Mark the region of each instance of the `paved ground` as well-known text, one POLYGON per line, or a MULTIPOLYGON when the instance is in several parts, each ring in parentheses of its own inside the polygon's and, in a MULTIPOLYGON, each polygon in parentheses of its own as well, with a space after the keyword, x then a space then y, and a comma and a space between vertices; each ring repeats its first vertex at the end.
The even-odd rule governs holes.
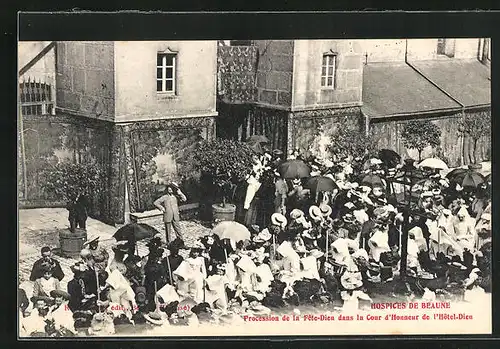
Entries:
MULTIPOLYGON (((27 209, 19 211, 19 279, 20 287, 25 289, 29 298, 32 288, 32 283, 28 281, 33 263, 40 257, 40 249, 44 246, 49 246, 53 248, 56 254, 56 258, 60 263, 65 276, 61 283, 64 290, 69 280, 73 277, 69 267, 75 263, 75 259, 67 258, 57 255, 60 245, 58 239, 58 231, 68 229, 67 210, 56 208, 44 208, 42 209, 27 209)), ((87 221, 87 232, 89 237, 98 235, 102 245, 110 249, 115 240, 112 236, 117 231, 119 227, 110 226, 94 219, 89 218, 87 221)), ((199 237, 208 233, 209 229, 196 222, 186 221, 180 222, 186 234, 185 242, 188 247, 199 237)), ((138 243, 138 254, 143 256, 148 254, 148 249, 143 241, 138 243)), ((162 222, 154 227, 163 234, 164 230, 162 222)))

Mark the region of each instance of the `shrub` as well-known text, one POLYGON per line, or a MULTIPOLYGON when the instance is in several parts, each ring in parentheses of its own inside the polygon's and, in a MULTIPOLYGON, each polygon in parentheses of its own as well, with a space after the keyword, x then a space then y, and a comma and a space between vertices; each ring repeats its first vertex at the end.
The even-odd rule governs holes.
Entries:
POLYGON ((334 160, 339 161, 349 156, 353 158, 359 158, 364 159, 376 155, 377 149, 376 141, 370 132, 367 136, 365 133, 358 130, 347 128, 339 128, 338 132, 331 136, 331 142, 327 148, 334 158, 334 160))
POLYGON ((217 139, 212 141, 205 141, 200 143, 195 152, 194 158, 195 166, 201 173, 209 176, 212 180, 214 185, 220 188, 222 193, 222 203, 224 207, 231 191, 237 183, 243 181, 252 169, 253 157, 255 153, 247 144, 225 139, 217 139))
POLYGON ((53 167, 44 171, 44 180, 42 186, 43 190, 59 199, 63 199, 67 201, 74 200, 80 194, 85 194, 89 196, 98 195, 104 188, 104 177, 102 169, 96 164, 68 163, 58 163, 53 167))

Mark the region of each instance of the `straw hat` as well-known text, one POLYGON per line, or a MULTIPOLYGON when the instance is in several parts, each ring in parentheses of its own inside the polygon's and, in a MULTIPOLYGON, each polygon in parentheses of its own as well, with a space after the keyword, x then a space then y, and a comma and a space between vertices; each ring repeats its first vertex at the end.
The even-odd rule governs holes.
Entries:
POLYGON ((323 255, 324 257, 324 253, 318 250, 319 249, 314 249, 309 252, 311 256, 317 259, 322 257, 323 255))
POLYGON ((356 218, 351 214, 345 214, 343 217, 343 221, 346 223, 352 223, 356 222, 356 218))
POLYGON ((421 193, 420 197, 422 198, 433 197, 434 195, 432 191, 425 191, 421 193))
POLYGON ((319 207, 324 217, 329 217, 332 213, 332 208, 327 204, 323 204, 319 206, 319 207))
POLYGON ((322 221, 320 220, 324 217, 323 216, 321 209, 318 206, 314 205, 312 205, 309 209, 309 214, 311 218, 315 221, 322 221))
POLYGON ((61 297, 66 300, 69 300, 70 298, 71 297, 69 293, 62 290, 52 290, 50 293, 50 297, 54 298, 58 298, 61 297))
POLYGON ((296 220, 297 220, 304 216, 304 212, 299 209, 293 209, 290 214, 290 218, 296 220))
POLYGON ((279 213, 273 213, 271 216, 271 223, 274 225, 279 226, 283 229, 287 226, 287 222, 288 223, 286 218, 283 214, 279 213))
POLYGON ((268 229, 264 229, 256 235, 253 239, 254 242, 265 242, 270 240, 272 236, 268 229))
POLYGON ((98 241, 100 237, 98 236, 91 236, 93 237, 89 237, 85 243, 84 242, 83 247, 85 247, 90 244, 94 242, 98 242, 98 241))

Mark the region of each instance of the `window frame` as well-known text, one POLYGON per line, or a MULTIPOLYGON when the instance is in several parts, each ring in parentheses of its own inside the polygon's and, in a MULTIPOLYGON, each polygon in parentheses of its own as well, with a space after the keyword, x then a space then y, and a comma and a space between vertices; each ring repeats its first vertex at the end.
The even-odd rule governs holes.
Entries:
POLYGON ((177 56, 178 56, 176 52, 171 52, 170 50, 165 52, 157 52, 156 69, 156 90, 157 94, 168 95, 177 95, 177 56), (172 68, 172 77, 168 79, 166 73, 168 68, 172 68), (167 81, 172 81, 172 89, 167 91, 166 87, 167 81), (166 59, 170 56, 172 57, 172 65, 167 65, 166 59), (162 89, 158 91, 158 82, 161 81, 162 85, 162 89), (158 79, 158 69, 162 69, 161 77, 158 79), (159 67, 158 60, 161 56, 162 63, 159 67))
POLYGON ((322 90, 335 90, 337 87, 337 78, 338 56, 338 52, 329 51, 331 52, 326 52, 321 55, 321 72, 320 85, 322 90), (328 57, 333 57, 333 64, 330 66, 328 57), (332 83, 330 86, 328 83, 328 78, 332 78, 332 83), (329 75, 329 68, 333 68, 332 75, 329 75), (323 75, 323 68, 325 68, 326 75, 323 75), (323 85, 323 78, 325 82, 325 85, 323 85), (324 65, 326 56, 326 65, 324 65))

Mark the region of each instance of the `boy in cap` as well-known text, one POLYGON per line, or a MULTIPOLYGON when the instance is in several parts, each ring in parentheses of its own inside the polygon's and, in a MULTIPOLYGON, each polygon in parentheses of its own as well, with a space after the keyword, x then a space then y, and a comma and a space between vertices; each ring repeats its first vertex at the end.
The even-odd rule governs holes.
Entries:
POLYGON ((76 333, 74 326, 73 312, 69 308, 68 303, 70 299, 70 294, 64 291, 60 290, 55 290, 50 293, 50 295, 54 300, 55 303, 53 307, 50 308, 50 312, 49 314, 54 321, 55 326, 55 330, 65 329, 73 333, 76 333))
POLYGON ((45 333, 46 320, 50 320, 49 311, 50 311, 49 307, 51 303, 51 298, 47 297, 34 297, 32 299, 36 306, 32 313, 28 316, 24 318, 22 322, 22 326, 26 335, 30 336, 34 333, 45 333))

